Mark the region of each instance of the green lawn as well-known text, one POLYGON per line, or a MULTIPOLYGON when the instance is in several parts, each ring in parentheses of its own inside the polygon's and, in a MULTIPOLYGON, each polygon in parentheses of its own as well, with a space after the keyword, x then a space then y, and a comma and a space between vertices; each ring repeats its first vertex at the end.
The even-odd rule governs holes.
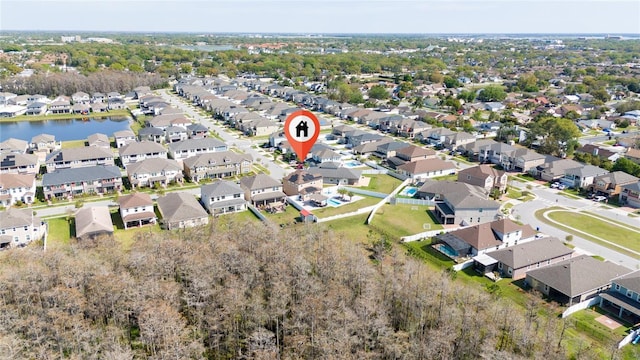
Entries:
MULTIPOLYGON (((567 211, 557 211, 549 213, 549 217, 553 220, 561 223, 551 225, 561 228, 567 232, 587 239, 620 252, 624 253, 635 258, 640 259, 638 255, 624 250, 615 246, 601 241, 593 237, 596 236, 634 251, 640 251, 640 244, 637 240, 640 236, 640 229, 636 232, 621 227, 616 224, 612 224, 583 214, 567 211), (587 233, 588 234, 579 233, 561 225, 560 224, 566 225, 587 233), (592 236, 586 235, 591 234, 592 236)), ((543 209, 536 212, 536 217, 544 221, 542 214, 551 209, 543 209)))
POLYGON ((433 180, 442 181, 457 181, 458 175, 456 174, 449 174, 451 175, 447 175, 435 177, 434 176, 433 180))
POLYGON ((368 186, 361 188, 368 190, 389 194, 399 186, 402 182, 402 181, 391 176, 384 174, 368 174, 362 176, 370 178, 368 186))
POLYGON ((324 223, 318 224, 320 226, 324 226, 329 229, 351 241, 364 242, 370 241, 367 238, 370 233, 374 233, 376 232, 365 224, 368 214, 362 214, 360 215, 343 218, 324 223))
POLYGON ((62 142, 61 148, 62 147, 63 149, 76 148, 85 147, 85 141, 83 138, 82 140, 78 140, 66 141, 62 142))
POLYGON ((385 204, 377 212, 372 221, 372 225, 387 232, 397 240, 401 237, 415 234, 430 230, 443 229, 442 225, 435 222, 428 211, 429 206, 418 206, 406 204, 399 204, 395 205, 385 204), (428 223, 428 229, 423 226, 428 223))
POLYGON ((58 218, 44 219, 48 224, 48 228, 47 247, 52 247, 63 245, 68 245, 72 236, 75 236, 75 230, 72 225, 67 221, 66 217, 62 217, 58 218))
POLYGON ((381 201, 383 199, 361 195, 356 195, 364 198, 363 199, 357 200, 341 206, 337 207, 328 206, 312 211, 314 214, 320 218, 333 216, 334 215, 343 214, 355 211, 362 208, 374 205, 381 201))
POLYGON ((290 205, 287 205, 284 212, 279 213, 275 214, 263 213, 265 217, 274 223, 280 225, 290 225, 296 222, 298 217, 300 216, 299 211, 294 207, 290 205))

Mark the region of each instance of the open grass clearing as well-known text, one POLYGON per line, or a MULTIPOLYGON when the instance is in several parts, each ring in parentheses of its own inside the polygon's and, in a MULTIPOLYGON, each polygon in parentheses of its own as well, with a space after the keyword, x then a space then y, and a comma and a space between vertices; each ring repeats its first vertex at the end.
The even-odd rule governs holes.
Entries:
POLYGON ((318 226, 323 226, 331 230, 339 236, 342 236, 346 239, 362 243, 366 243, 371 240, 368 239, 369 234, 374 234, 376 230, 373 230, 365 224, 368 214, 362 214, 354 216, 347 217, 323 223, 318 224, 318 226))
POLYGON ((363 177, 369 177, 370 179, 368 186, 361 188, 368 190, 389 194, 399 186, 403 182, 389 175, 383 174, 367 174, 363 177))
POLYGON ((640 250, 640 245, 637 241, 639 234, 630 230, 624 229, 615 224, 608 223, 590 216, 565 210, 553 211, 560 208, 539 209, 535 214, 536 218, 549 225, 560 229, 566 232, 593 242, 624 254, 633 258, 640 259, 639 254, 624 249, 636 251, 640 250), (550 221, 544 217, 544 213, 549 213, 549 218, 557 222, 550 221), (603 239, 607 241, 599 240, 603 239), (620 245, 621 247, 615 245, 620 245))
POLYGON ((318 209, 314 210, 311 212, 320 218, 324 218, 340 214, 344 214, 356 211, 358 209, 374 205, 381 201, 383 199, 362 195, 356 195, 363 198, 337 207, 328 206, 318 209))
POLYGON ((438 224, 430 214, 428 206, 420 206, 405 204, 395 204, 397 205, 384 204, 377 212, 372 221, 372 225, 378 228, 383 229, 395 238, 394 240, 398 240, 403 236, 416 234, 431 230, 443 229, 442 225, 438 224))
POLYGON ((60 148, 64 149, 77 148, 85 147, 85 140, 84 139, 80 140, 63 141, 60 148))

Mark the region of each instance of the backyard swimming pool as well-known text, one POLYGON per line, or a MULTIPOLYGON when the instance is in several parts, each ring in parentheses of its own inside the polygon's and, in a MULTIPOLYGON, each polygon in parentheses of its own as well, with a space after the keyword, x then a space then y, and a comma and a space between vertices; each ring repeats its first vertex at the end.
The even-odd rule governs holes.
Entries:
POLYGON ((456 258, 458 255, 458 253, 452 248, 448 245, 446 244, 437 244, 436 247, 439 251, 451 258, 456 258))
POLYGON ((412 197, 417 193, 418 189, 419 188, 413 187, 405 187, 400 193, 400 195, 412 197))
POLYGON ((353 160, 353 161, 346 162, 342 165, 347 168, 352 168, 360 166, 363 164, 358 161, 353 160))
POLYGON ((337 207, 342 205, 343 203, 340 201, 333 198, 331 198, 327 200, 327 204, 331 205, 329 206, 337 207))

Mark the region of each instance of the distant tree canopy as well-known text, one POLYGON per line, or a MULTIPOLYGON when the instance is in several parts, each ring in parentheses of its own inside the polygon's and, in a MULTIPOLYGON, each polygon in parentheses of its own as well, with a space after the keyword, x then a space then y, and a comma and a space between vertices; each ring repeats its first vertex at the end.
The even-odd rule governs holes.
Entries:
POLYGON ((561 157, 572 154, 578 145, 577 139, 581 134, 576 124, 572 120, 564 118, 546 117, 529 124, 529 130, 525 143, 531 145, 534 141, 538 141, 540 145, 538 151, 544 154, 549 154, 561 157))
POLYGON ((477 96, 478 100, 486 102, 501 101, 505 99, 507 95, 503 87, 498 85, 490 85, 480 90, 477 96))
POLYGON ((390 97, 390 95, 386 88, 382 85, 373 85, 370 90, 369 88, 368 95, 370 98, 378 100, 382 100, 386 99, 390 97))

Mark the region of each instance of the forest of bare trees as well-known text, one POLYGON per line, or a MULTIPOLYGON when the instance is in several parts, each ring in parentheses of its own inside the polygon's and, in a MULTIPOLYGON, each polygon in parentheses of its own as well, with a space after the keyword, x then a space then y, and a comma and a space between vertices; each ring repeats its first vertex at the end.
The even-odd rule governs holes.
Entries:
MULTIPOLYGON (((447 272, 435 272, 416 260, 392 249, 379 261, 373 261, 367 244, 344 238, 317 226, 283 230, 263 226, 219 220, 209 227, 193 231, 139 236, 130 250, 122 250, 119 244, 109 239, 42 251, 34 247, 0 253, 0 358, 21 359, 126 359, 141 358, 164 359, 407 359, 565 359, 563 323, 556 316, 539 316, 544 310, 534 303, 528 305, 528 311, 516 310, 515 305, 455 280, 447 272)), ((579 359, 592 358, 586 347, 579 359)))
POLYGON ((38 73, 28 77, 13 77, 3 81, 0 84, 2 90, 19 94, 39 94, 51 97, 62 95, 69 96, 75 92, 82 91, 90 94, 94 92, 100 92, 105 93, 114 91, 124 93, 131 91, 138 86, 149 86, 153 89, 167 86, 167 79, 157 74, 120 71, 104 70, 104 71, 93 73, 86 75, 75 73, 38 73))

